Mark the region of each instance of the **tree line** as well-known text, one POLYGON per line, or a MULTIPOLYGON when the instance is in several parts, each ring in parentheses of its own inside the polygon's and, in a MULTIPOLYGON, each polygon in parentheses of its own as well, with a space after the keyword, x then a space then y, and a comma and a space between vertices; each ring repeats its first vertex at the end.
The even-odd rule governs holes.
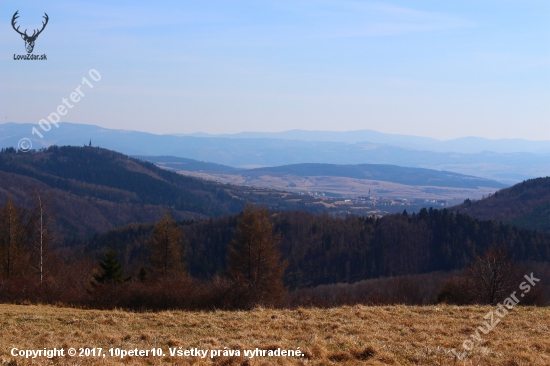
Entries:
MULTIPOLYGON (((405 279, 387 282, 392 290, 385 295, 381 291, 344 297, 340 292, 331 294, 341 303, 354 300, 364 303, 402 301, 418 301, 411 290, 419 284, 406 280, 417 274, 449 271, 465 268, 493 249, 502 252, 512 261, 531 261, 548 262, 550 241, 547 233, 525 230, 444 210, 422 210, 417 214, 404 213, 380 218, 349 216, 344 219, 298 211, 278 212, 248 204, 240 214, 196 222, 192 221, 176 222, 167 209, 162 219, 154 224, 135 224, 95 236, 88 240, 61 242, 51 230, 54 215, 48 195, 36 190, 33 208, 25 209, 7 201, 0 213, 0 301, 36 301, 98 307, 119 307, 139 309, 189 308, 247 308, 260 304, 265 306, 298 305, 318 295, 307 290, 319 285, 351 283, 371 278, 390 277, 405 279)), ((442 289, 440 301, 462 303, 494 301, 466 291, 477 276, 453 277, 442 289)))
POLYGON ((35 190, 35 206, 29 210, 16 206, 9 198, 0 213, 0 301, 40 301, 47 302, 60 301, 67 304, 100 307, 149 308, 248 308, 259 305, 266 306, 280 306, 285 299, 286 293, 283 278, 286 262, 282 260, 279 249, 280 241, 278 236, 274 235, 267 209, 248 204, 239 216, 236 232, 230 244, 227 256, 227 271, 207 281, 198 280, 189 275, 186 266, 183 233, 171 215, 170 209, 166 208, 164 216, 152 228, 152 233, 148 236, 140 267, 135 276, 129 275, 119 257, 119 252, 113 247, 105 246, 101 258, 95 264, 89 255, 79 255, 77 250, 52 250, 55 238, 51 229, 54 214, 51 210, 51 197, 35 190))
POLYGON ((31 194, 34 206, 30 209, 14 205, 12 199, 8 199, 6 203, 0 210, 0 279, 8 280, 15 277, 24 276, 33 276, 38 283, 42 284, 47 273, 47 262, 51 259, 52 245, 55 239, 53 231, 53 214, 50 210, 52 205, 51 198, 47 193, 34 189, 31 194))
MULTIPOLYGON (((366 279, 387 276, 402 276, 439 271, 445 272, 465 268, 476 255, 481 254, 496 246, 507 252, 514 261, 550 261, 550 235, 544 232, 527 230, 487 220, 480 220, 467 215, 446 210, 422 209, 419 213, 388 215, 381 218, 350 216, 343 218, 333 217, 326 214, 318 215, 303 211, 270 211, 269 217, 276 234, 280 236, 282 257, 289 262, 284 276, 286 284, 292 289, 339 283, 351 283, 366 279)), ((206 279, 226 270, 227 251, 238 224, 238 216, 233 215, 196 222, 190 221, 179 222, 178 226, 184 234, 189 273, 194 277, 206 279)), ((80 243, 88 254, 97 253, 108 242, 124 254, 122 259, 127 267, 135 271, 139 266, 141 256, 145 249, 147 237, 152 232, 152 225, 132 225, 97 235, 80 243)), ((79 242, 69 242, 67 246, 76 246, 79 242)))

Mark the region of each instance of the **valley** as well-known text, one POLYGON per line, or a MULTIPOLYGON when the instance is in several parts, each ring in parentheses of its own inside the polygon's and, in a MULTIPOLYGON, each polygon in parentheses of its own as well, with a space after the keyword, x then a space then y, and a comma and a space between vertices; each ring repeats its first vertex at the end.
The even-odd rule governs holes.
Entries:
POLYGON ((392 205, 399 204, 396 200, 400 200, 406 205, 417 204, 421 205, 430 204, 437 206, 445 207, 460 203, 466 199, 480 199, 494 193, 496 188, 488 187, 467 188, 453 187, 423 186, 406 185, 392 182, 342 177, 326 176, 319 176, 275 175, 249 175, 245 172, 235 173, 214 173, 176 170, 179 174, 227 184, 267 188, 316 196, 331 196, 336 198, 349 199, 356 203, 361 203, 360 197, 376 197, 380 203, 385 199, 392 200, 387 202, 392 205), (441 201, 439 205, 437 201, 441 201))

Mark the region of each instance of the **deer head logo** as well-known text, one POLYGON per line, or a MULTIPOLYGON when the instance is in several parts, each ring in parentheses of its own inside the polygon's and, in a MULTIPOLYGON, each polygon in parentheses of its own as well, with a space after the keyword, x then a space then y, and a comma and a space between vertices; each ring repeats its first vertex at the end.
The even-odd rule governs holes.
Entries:
POLYGON ((27 33, 27 29, 23 34, 19 29, 18 25, 16 29, 16 20, 19 16, 18 15, 18 11, 16 11, 12 18, 12 26, 15 31, 20 34, 22 38, 25 42, 26 49, 29 54, 33 52, 35 42, 38 36, 44 29, 48 22, 49 18, 46 12, 44 17, 46 21, 43 24, 42 29, 38 30, 34 30, 33 34, 30 37, 27 33))

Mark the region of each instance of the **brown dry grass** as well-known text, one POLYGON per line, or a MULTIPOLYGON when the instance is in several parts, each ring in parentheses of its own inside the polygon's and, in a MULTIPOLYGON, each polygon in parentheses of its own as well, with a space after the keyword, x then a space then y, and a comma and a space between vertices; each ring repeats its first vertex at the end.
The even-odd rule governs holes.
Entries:
POLYGON ((289 183, 295 184, 290 190, 303 192, 314 191, 329 192, 346 195, 368 195, 370 191, 377 197, 406 197, 410 199, 444 199, 451 200, 456 199, 463 200, 467 198, 478 199, 493 193, 496 189, 487 187, 469 188, 406 185, 392 182, 331 176, 311 176, 305 177, 290 175, 279 176, 275 175, 250 176, 245 174, 209 173, 178 170, 180 174, 228 184, 270 188, 277 190, 289 190, 289 183))
POLYGON ((114 347, 126 349, 161 347, 168 356, 168 347, 211 349, 277 349, 301 349, 307 356, 299 358, 238 358, 220 357, 213 360, 187 357, 140 358, 128 357, 123 360, 108 357, 104 359, 68 357, 51 360, 44 358, 33 361, 36 365, 52 364, 105 365, 118 364, 241 365, 330 365, 334 364, 355 365, 550 365, 550 308, 516 307, 490 332, 482 337, 464 361, 457 361, 449 351, 450 347, 459 350, 462 343, 483 321, 483 316, 494 308, 487 306, 428 306, 424 307, 404 306, 384 306, 378 307, 358 306, 327 309, 269 310, 259 308, 251 311, 233 312, 225 311, 203 312, 170 311, 155 313, 135 313, 120 311, 85 310, 44 306, 0 305, 0 364, 31 364, 22 359, 10 357, 10 348, 15 347, 20 349, 101 347, 105 350, 114 347))

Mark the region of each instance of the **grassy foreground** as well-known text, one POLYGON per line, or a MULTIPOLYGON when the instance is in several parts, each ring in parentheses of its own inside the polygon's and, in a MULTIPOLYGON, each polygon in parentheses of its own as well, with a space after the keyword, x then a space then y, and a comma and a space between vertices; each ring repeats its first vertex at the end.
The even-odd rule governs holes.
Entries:
POLYGON ((488 334, 478 332, 482 339, 469 337, 484 321, 483 316, 496 308, 487 306, 429 306, 425 307, 403 306, 385 306, 379 307, 357 306, 326 309, 270 310, 259 308, 251 311, 233 312, 224 311, 208 312, 169 311, 156 313, 135 313, 120 311, 85 310, 44 306, 0 305, 0 365, 36 364, 107 365, 121 364, 236 365, 364 365, 550 365, 550 308, 516 307, 503 317, 488 334), (9 355, 13 347, 20 349, 64 348, 65 357, 28 359, 9 355), (203 358, 195 356, 170 356, 169 350, 225 350, 240 350, 242 356, 221 356, 203 358), (161 348, 165 357, 110 357, 109 348, 118 348, 126 350, 161 348), (296 357, 245 357, 242 352, 257 348, 267 350, 295 350, 299 347, 304 356, 296 357), (66 355, 69 347, 101 347, 106 357, 71 357, 66 355), (467 339, 474 341, 472 351, 460 362, 450 351, 451 347, 463 353, 462 343, 467 339))

